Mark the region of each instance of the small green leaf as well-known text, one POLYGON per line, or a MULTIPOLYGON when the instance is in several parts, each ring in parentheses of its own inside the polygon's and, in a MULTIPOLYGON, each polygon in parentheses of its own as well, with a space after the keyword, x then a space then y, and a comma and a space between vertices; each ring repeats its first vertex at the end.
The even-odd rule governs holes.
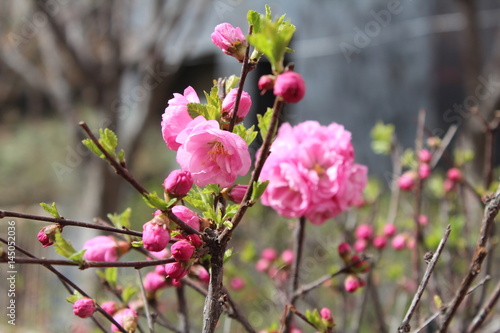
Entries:
POLYGON ((121 149, 118 154, 118 159, 120 164, 122 164, 122 165, 126 163, 125 154, 124 150, 122 149, 121 149))
POLYGON ((257 115, 258 126, 260 131, 260 134, 263 140, 264 140, 266 136, 269 129, 269 127, 273 112, 273 108, 268 108, 264 115, 258 114, 257 115))
POLYGON ((67 302, 73 304, 79 299, 81 299, 85 297, 76 290, 75 289, 73 295, 70 296, 66 298, 67 302))
POLYGON ((132 209, 129 208, 125 209, 125 211, 120 214, 109 214, 107 215, 109 219, 113 224, 116 228, 120 228, 121 229, 124 227, 128 229, 130 229, 131 225, 130 224, 131 210, 132 209))
POLYGON ((143 242, 142 240, 140 241, 133 241, 131 242, 131 246, 134 247, 138 248, 143 246, 143 242))
POLYGON ((258 133, 254 130, 255 126, 256 125, 252 125, 249 129, 247 129, 241 124, 237 124, 234 128, 233 132, 238 135, 249 145, 253 142, 256 137, 258 133))
POLYGON ((223 225, 230 230, 233 228, 233 223, 229 221, 228 222, 227 220, 223 222, 223 225))
POLYGON ((110 268, 106 268, 104 274, 104 278, 105 280, 113 289, 116 288, 117 279, 118 273, 118 268, 116 267, 112 267, 110 268))
POLYGON ((265 191, 269 183, 269 180, 267 180, 263 182, 257 181, 252 184, 252 190, 251 201, 253 202, 257 202, 257 201, 262 195, 265 191))
POLYGON ((218 94, 218 88, 216 84, 215 86, 213 86, 209 94, 205 92, 204 93, 206 97, 208 105, 213 106, 215 109, 220 111, 222 106, 222 102, 218 94))
POLYGON ((152 208, 156 208, 162 210, 167 210, 168 208, 168 204, 157 195, 156 192, 152 192, 146 195, 143 195, 143 198, 148 205, 152 208))
POLYGON ((137 289, 132 286, 128 286, 123 289, 122 294, 123 303, 126 304, 128 303, 133 296, 137 293, 137 289))
POLYGON ((233 249, 232 248, 225 250, 223 262, 225 263, 229 261, 230 259, 236 255, 236 253, 233 253, 233 249))
POLYGON ((230 77, 226 79, 225 84, 225 91, 227 95, 232 89, 233 89, 237 87, 240 81, 240 79, 239 77, 235 75, 231 75, 230 77))
POLYGON ((102 152, 92 140, 88 139, 85 139, 81 141, 89 150, 99 157, 103 159, 105 159, 105 155, 102 152))
POLYGON ((43 209, 55 218, 61 218, 56 206, 56 204, 54 201, 50 206, 47 204, 42 202, 40 205, 43 209))
POLYGON ((379 121, 373 128, 371 132, 371 140, 372 138, 371 146, 373 150, 376 154, 380 154, 389 155, 392 149, 392 145, 395 128, 393 124, 389 124, 385 125, 385 124, 379 121))
POLYGON ((212 105, 208 105, 199 103, 188 103, 187 106, 189 115, 194 119, 200 115, 204 117, 205 119, 210 120, 218 120, 220 116, 220 112, 217 108, 212 105))
POLYGON ((101 135, 101 140, 102 138, 108 147, 109 147, 110 151, 114 153, 118 144, 118 139, 115 133, 111 130, 107 128, 106 128, 101 135))
POLYGON ((411 149, 406 149, 403 153, 401 157, 401 164, 403 167, 412 168, 416 167, 416 160, 414 151, 411 149))
POLYGON ((70 243, 64 239, 59 229, 56 229, 54 247, 56 252, 61 255, 67 258, 70 258, 74 253, 75 255, 76 251, 70 243))
POLYGON ((255 243, 252 241, 247 241, 244 246, 240 256, 241 260, 245 263, 247 263, 251 262, 256 259, 257 256, 255 243))
POLYGON ((75 253, 67 258, 80 265, 81 265, 85 263, 85 259, 83 257, 85 252, 86 252, 86 248, 75 253))

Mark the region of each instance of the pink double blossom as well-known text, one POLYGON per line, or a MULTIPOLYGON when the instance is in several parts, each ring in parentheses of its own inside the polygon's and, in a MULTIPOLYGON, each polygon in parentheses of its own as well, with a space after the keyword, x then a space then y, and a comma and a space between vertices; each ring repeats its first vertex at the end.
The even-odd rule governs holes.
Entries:
POLYGON ((77 299, 73 305, 73 313, 77 316, 81 318, 87 318, 91 316, 95 312, 96 308, 95 302, 91 299, 86 297, 85 298, 77 299))
POLYGON ((170 233, 166 226, 167 225, 161 225, 151 221, 143 225, 143 242, 144 248, 150 251, 156 252, 164 250, 166 246, 170 240, 170 233))
POLYGON ((183 197, 189 192, 193 185, 193 180, 191 175, 189 171, 181 170, 174 170, 166 178, 163 183, 165 193, 170 197, 179 198, 183 197))
MULTIPOLYGON (((113 317, 117 323, 121 325, 127 332, 134 332, 137 326, 138 322, 138 315, 136 311, 129 308, 125 308, 117 312, 113 317)), ((121 330, 113 324, 111 326, 111 331, 114 332, 118 332, 121 330)))
POLYGON ((244 58, 247 45, 247 42, 245 36, 239 27, 234 27, 228 23, 223 23, 216 26, 214 31, 211 35, 211 39, 214 44, 218 47, 226 54, 234 57, 242 62, 244 58))
MULTIPOLYGON (((234 88, 227 94, 222 103, 222 116, 230 120, 233 115, 237 96, 238 88, 234 88)), ((251 96, 247 92, 243 91, 241 96, 238 109, 237 118, 238 122, 241 122, 248 113, 252 105, 251 96)))
POLYGON ((176 140, 177 136, 186 126, 192 119, 188 112, 187 105, 189 103, 200 103, 198 96, 193 88, 190 86, 185 89, 183 94, 174 93, 174 97, 168 101, 168 105, 162 117, 161 128, 162 126, 162 135, 167 147, 173 150, 177 150, 181 146, 176 140))
POLYGON ((200 218, 197 214, 187 207, 181 205, 177 205, 172 208, 172 213, 178 217, 181 220, 196 230, 199 231, 200 227, 200 218))
POLYGON ((248 146, 244 140, 236 134, 226 131, 220 129, 217 121, 213 120, 207 121, 204 117, 200 116, 189 123, 183 131, 177 136, 177 142, 181 144, 177 153, 177 161, 184 170, 188 170, 191 174, 196 185, 203 186, 210 184, 218 184, 223 187, 228 187, 232 185, 236 179, 238 175, 245 175, 249 170, 251 162, 248 146))
POLYGON ((91 261, 101 261, 112 262, 117 261, 122 252, 125 247, 125 244, 120 244, 123 242, 117 242, 113 236, 98 236, 89 240, 84 243, 83 249, 87 251, 83 254, 85 259, 91 261))

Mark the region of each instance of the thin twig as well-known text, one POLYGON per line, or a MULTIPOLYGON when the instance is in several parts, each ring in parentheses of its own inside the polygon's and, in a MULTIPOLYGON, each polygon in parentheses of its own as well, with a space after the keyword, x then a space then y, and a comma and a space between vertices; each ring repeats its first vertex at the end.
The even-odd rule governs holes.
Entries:
POLYGON ((495 305, 496 303, 500 298, 500 281, 499 281, 493 293, 487 302, 484 306, 475 317, 469 326, 467 330, 467 333, 473 333, 477 331, 483 323, 495 305))
POLYGON ((154 333, 154 324, 149 308, 149 303, 147 299, 146 292, 145 290, 141 272, 140 269, 137 269, 138 280, 139 286, 140 284, 141 293, 143 297, 143 301, 144 305, 145 313, 147 319, 148 327, 150 333, 154 333))
POLYGON ((185 333, 189 333, 190 329, 189 323, 188 308, 186 301, 184 284, 180 286, 176 288, 176 294, 178 302, 178 307, 179 327, 181 332, 185 333))
POLYGON ((0 210, 0 219, 7 217, 21 218, 26 219, 39 221, 46 222, 56 223, 65 226, 73 226, 100 230, 129 235, 140 237, 142 237, 142 233, 133 230, 127 229, 122 229, 104 225, 100 224, 95 224, 83 222, 62 218, 58 218, 27 214, 14 212, 10 211, 0 210))
POLYGON ((420 300, 429 280, 437 262, 444 247, 451 231, 451 227, 452 226, 448 225, 435 253, 429 263, 425 273, 415 295, 409 308, 401 324, 398 329, 398 333, 409 332, 411 327, 409 323, 418 305, 420 300))

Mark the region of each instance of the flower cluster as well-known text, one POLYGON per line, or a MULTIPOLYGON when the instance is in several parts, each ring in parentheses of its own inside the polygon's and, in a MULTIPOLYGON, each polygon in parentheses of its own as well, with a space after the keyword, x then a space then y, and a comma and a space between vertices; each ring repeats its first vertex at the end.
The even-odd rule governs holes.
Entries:
POLYGON ((353 292, 365 285, 364 280, 358 274, 363 273, 369 271, 370 267, 369 263, 366 261, 361 259, 359 255, 354 253, 353 252, 349 244, 344 242, 339 244, 338 249, 338 253, 342 260, 346 266, 352 266, 347 270, 347 275, 344 281, 344 287, 347 292, 353 292))
POLYGON ((276 139, 271 148, 271 153, 265 164, 261 174, 261 180, 271 180, 262 198, 262 204, 273 207, 281 216, 293 218, 304 216, 314 224, 320 224, 346 210, 351 206, 362 203, 362 193, 367 181, 367 167, 354 163, 354 150, 351 143, 351 133, 345 130, 343 126, 333 123, 328 126, 321 126, 317 121, 308 121, 293 127, 287 123, 282 125, 276 139))
POLYGON ((279 284, 283 284, 287 280, 289 275, 289 271, 293 262, 294 256, 293 251, 289 249, 285 249, 278 257, 278 252, 272 248, 265 248, 261 253, 260 259, 257 262, 255 267, 259 272, 267 273, 269 277, 279 284))

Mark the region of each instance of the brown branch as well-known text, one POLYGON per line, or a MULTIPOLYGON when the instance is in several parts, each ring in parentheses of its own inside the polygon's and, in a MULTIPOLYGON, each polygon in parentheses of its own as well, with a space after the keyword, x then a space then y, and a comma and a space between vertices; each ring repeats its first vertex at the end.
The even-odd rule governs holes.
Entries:
POLYGON ((401 324, 398 329, 399 333, 405 332, 409 332, 411 327, 409 323, 418 305, 420 300, 429 280, 437 262, 443 250, 447 240, 451 231, 450 225, 448 225, 435 253, 430 261, 415 295, 409 308, 401 324))
POLYGON ((447 331, 449 325, 459 306, 465 297, 468 289, 481 270, 481 266, 487 254, 486 246, 494 220, 500 209, 500 185, 499 187, 494 195, 487 203, 485 209, 480 233, 475 252, 470 264, 468 271, 448 308, 445 313, 439 332, 443 333, 447 331))
POLYGON ((467 333, 473 333, 477 331, 480 327, 497 302, 500 298, 500 281, 499 281, 493 293, 488 301, 481 310, 472 321, 467 330, 467 333))
POLYGON ((77 221, 63 218, 59 218, 49 217, 27 214, 8 211, 0 210, 0 219, 7 217, 21 218, 26 219, 39 221, 46 222, 56 223, 60 225, 67 226, 73 226, 85 228, 101 230, 110 232, 130 235, 140 237, 142 237, 142 233, 133 230, 127 229, 122 229, 114 227, 104 225, 100 224, 95 224, 77 221))

